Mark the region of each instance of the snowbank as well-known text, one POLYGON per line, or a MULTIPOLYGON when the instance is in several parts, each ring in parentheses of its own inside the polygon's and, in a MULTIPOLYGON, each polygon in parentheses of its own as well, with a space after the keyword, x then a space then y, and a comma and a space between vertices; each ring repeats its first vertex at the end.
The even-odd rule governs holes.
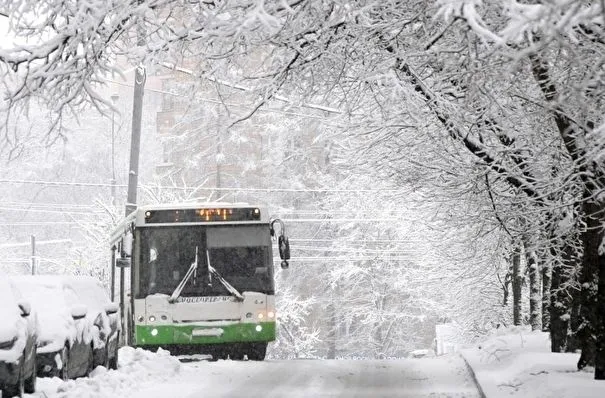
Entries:
POLYGON ((533 397, 537 398, 566 397, 601 398, 605 396, 605 382, 593 380, 594 369, 578 372, 576 366, 580 354, 560 353, 550 353, 549 333, 533 332, 528 328, 506 328, 496 331, 487 339, 471 348, 461 350, 461 353, 473 370, 480 385, 487 398, 510 397, 533 397))
POLYGON ((131 396, 135 391, 152 382, 159 383, 172 378, 180 372, 181 364, 175 357, 171 357, 168 351, 160 349, 155 353, 130 347, 124 347, 119 350, 119 370, 109 370, 100 366, 95 369, 89 377, 66 381, 64 382, 58 378, 38 378, 37 393, 29 397, 39 397, 41 392, 49 398, 63 398, 67 397, 90 398, 111 398, 131 396))

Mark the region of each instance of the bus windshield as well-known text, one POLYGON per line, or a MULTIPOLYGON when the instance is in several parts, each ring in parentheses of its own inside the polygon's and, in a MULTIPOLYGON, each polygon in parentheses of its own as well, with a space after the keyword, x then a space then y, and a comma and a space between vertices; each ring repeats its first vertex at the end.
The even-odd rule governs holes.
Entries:
POLYGON ((273 268, 269 227, 262 225, 241 225, 223 226, 190 226, 150 227, 138 229, 138 260, 134 263, 135 281, 139 281, 134 287, 136 299, 157 293, 171 295, 196 261, 196 249, 198 252, 197 265, 181 292, 179 297, 216 296, 234 295, 211 271, 208 261, 215 271, 239 292, 251 291, 274 295, 273 268))

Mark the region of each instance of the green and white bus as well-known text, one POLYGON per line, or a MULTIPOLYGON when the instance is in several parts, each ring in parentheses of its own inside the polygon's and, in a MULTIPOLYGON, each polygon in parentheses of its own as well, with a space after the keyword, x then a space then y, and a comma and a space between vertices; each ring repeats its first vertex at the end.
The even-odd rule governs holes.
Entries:
POLYGON ((277 240, 282 268, 288 268, 289 244, 281 219, 270 219, 265 208, 243 204, 212 203, 180 204, 141 206, 121 222, 111 236, 112 270, 112 294, 116 289, 114 280, 119 280, 119 300, 122 317, 123 342, 129 345, 151 349, 164 348, 177 355, 210 354, 214 360, 221 358, 243 359, 245 354, 251 360, 264 360, 268 342, 275 340, 276 334, 275 291, 273 263, 272 237, 277 240), (116 268, 120 271, 118 276, 113 272, 116 268))

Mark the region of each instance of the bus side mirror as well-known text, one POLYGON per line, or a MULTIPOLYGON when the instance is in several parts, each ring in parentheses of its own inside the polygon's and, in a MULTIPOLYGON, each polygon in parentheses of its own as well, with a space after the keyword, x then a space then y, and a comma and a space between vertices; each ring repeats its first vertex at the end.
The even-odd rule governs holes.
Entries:
POLYGON ((130 259, 128 258, 122 258, 120 257, 116 259, 116 267, 119 268, 126 268, 130 267, 130 259))
POLYGON ((290 249, 289 240, 286 236, 282 235, 280 235, 278 239, 278 244, 280 257, 282 260, 281 265, 282 269, 287 269, 289 266, 288 261, 290 258, 290 249))
POLYGON ((278 243, 280 258, 283 260, 289 260, 290 258, 290 249, 289 240, 286 236, 282 235, 280 235, 278 239, 278 243))

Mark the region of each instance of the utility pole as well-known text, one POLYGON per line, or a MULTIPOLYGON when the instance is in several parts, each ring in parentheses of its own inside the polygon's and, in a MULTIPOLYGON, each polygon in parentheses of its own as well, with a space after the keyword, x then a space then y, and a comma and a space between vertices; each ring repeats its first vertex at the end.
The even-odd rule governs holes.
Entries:
MULTIPOLYGON (((141 64, 135 68, 133 102, 132 127, 128 181, 128 188, 127 199, 125 209, 125 217, 136 210, 137 204, 138 171, 139 161, 142 112, 144 89, 146 78, 145 66, 141 64)), ((127 329, 127 325, 125 313, 125 301, 126 297, 125 290, 125 271, 124 267, 120 267, 120 315, 122 331, 124 331, 124 335, 126 344, 130 343, 130 336, 131 330, 127 329)), ((137 47, 142 48, 145 44, 145 31, 144 22, 140 20, 137 27, 137 47)), ((143 0, 137 0, 140 5, 143 0)), ((112 266, 114 268, 115 262, 112 266)))
MULTIPOLYGON (((116 206, 116 186, 115 163, 115 111, 116 110, 112 109, 112 117, 111 124, 112 122, 111 137, 111 166, 112 170, 111 187, 111 200, 112 206, 116 206)), ((113 104, 114 108, 119 97, 116 93, 111 96, 112 105, 113 104)))
POLYGON ((32 275, 36 275, 36 243, 35 236, 31 234, 31 271, 32 275))
MULTIPOLYGON (((132 129, 130 153, 130 162, 128 184, 128 190, 125 214, 127 216, 136 209, 137 197, 138 175, 140 144, 142 114, 142 110, 144 87, 146 79, 146 73, 143 65, 139 65, 135 70, 135 76, 133 102, 132 129)), ((144 40, 144 36, 139 32, 139 41, 144 40)))

